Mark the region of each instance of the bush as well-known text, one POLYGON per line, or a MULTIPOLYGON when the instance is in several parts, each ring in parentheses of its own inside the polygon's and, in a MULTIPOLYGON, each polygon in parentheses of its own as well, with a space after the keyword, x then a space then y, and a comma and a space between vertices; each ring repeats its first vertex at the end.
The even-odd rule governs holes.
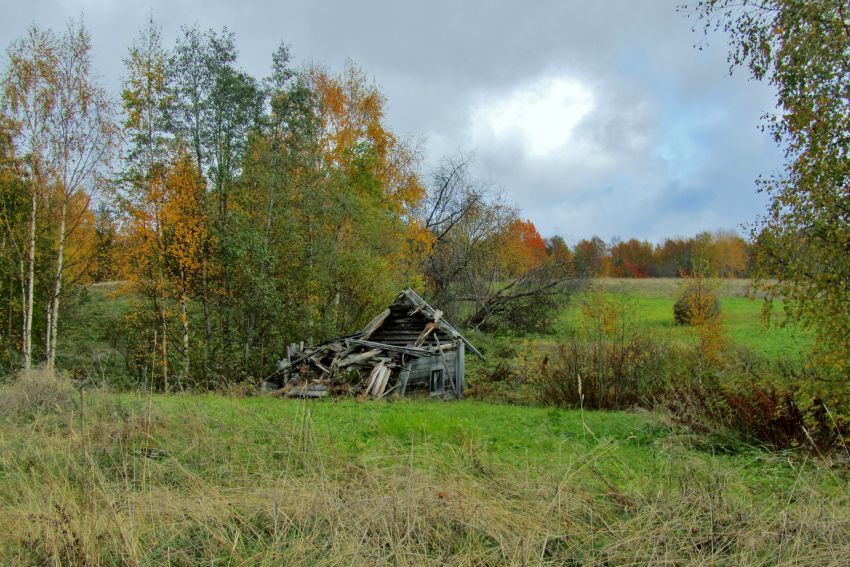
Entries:
POLYGON ((36 370, 21 371, 13 382, 0 387, 0 415, 8 419, 27 419, 43 413, 65 413, 73 409, 74 399, 74 390, 70 380, 49 370, 40 369, 36 370))
POLYGON ((720 306, 718 298, 715 293, 707 289, 699 282, 698 282, 686 288, 674 305, 674 316, 676 324, 681 325, 697 325, 712 320, 716 319, 720 312, 720 306))
POLYGON ((539 373, 541 402, 564 407, 582 407, 590 409, 622 409, 643 404, 652 399, 668 372, 669 346, 651 337, 636 337, 625 341, 590 341, 574 338, 558 345, 551 357, 544 360, 539 373))
POLYGON ((679 355, 672 372, 657 391, 654 407, 667 411, 678 422, 698 432, 712 434, 732 432, 742 438, 778 449, 801 447, 826 451, 843 445, 848 434, 847 407, 832 399, 829 407, 820 396, 810 394, 810 385, 825 381, 816 371, 797 363, 768 361, 744 349, 723 349, 722 364, 706 368, 697 344, 679 355))

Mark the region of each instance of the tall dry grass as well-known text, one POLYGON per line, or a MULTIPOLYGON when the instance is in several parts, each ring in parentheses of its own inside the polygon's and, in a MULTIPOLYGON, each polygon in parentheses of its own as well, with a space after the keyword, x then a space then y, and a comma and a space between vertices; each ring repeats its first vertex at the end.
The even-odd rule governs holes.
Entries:
POLYGON ((747 471, 725 469, 694 458, 685 443, 672 436, 653 448, 661 459, 651 480, 617 456, 618 443, 604 440, 589 444, 555 468, 506 465, 471 436, 458 446, 425 441, 355 458, 333 450, 333 433, 316 429, 306 404, 296 420, 279 420, 257 415, 235 402, 230 406, 246 429, 265 442, 248 444, 223 434, 221 421, 200 412, 182 411, 178 414, 158 409, 157 399, 131 399, 95 394, 61 412, 39 410, 26 419, 4 419, 0 435, 0 563, 59 565, 200 565, 594 565, 653 564, 844 565, 850 558, 850 509, 847 501, 826 500, 820 485, 845 482, 826 464, 799 463, 799 477, 766 500, 754 497, 747 471))

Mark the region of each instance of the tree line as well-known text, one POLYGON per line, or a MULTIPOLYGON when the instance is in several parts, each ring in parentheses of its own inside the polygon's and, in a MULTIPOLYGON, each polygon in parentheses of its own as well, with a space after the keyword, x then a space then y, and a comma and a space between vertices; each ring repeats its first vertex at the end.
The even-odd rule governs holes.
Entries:
POLYGON ((548 248, 568 250, 572 255, 579 271, 591 276, 626 278, 671 277, 685 277, 700 273, 707 276, 723 278, 747 278, 754 273, 754 244, 732 231, 719 230, 702 232, 692 237, 668 238, 658 244, 632 238, 625 241, 616 237, 607 243, 597 236, 580 240, 570 250, 559 236, 548 239, 548 248))

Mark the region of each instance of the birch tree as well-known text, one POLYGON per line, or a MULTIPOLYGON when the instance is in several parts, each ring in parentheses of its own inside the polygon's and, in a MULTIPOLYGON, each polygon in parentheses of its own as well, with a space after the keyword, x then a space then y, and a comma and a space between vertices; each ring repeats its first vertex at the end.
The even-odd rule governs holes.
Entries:
POLYGON ((33 26, 29 28, 23 37, 13 42, 8 50, 8 65, 3 77, 3 109, 14 125, 14 142, 24 159, 23 173, 27 181, 23 186, 28 193, 29 206, 26 235, 18 247, 21 253, 22 306, 21 349, 24 369, 30 369, 33 361, 32 344, 33 314, 36 278, 36 238, 39 215, 39 204, 43 202, 50 186, 55 166, 51 159, 51 119, 56 108, 59 58, 59 44, 53 33, 33 26))
POLYGON ((91 67, 91 38, 83 23, 71 21, 60 41, 55 68, 55 101, 48 119, 48 141, 57 176, 55 196, 58 213, 55 249, 55 269, 47 309, 47 329, 45 335, 45 355, 47 367, 51 367, 55 364, 66 245, 89 209, 88 202, 98 188, 99 176, 110 159, 115 139, 112 105, 105 91, 95 82, 91 67), (70 202, 81 199, 85 202, 85 206, 70 208, 70 202))
POLYGON ((124 158, 126 165, 124 176, 126 188, 126 199, 132 215, 146 223, 143 233, 153 235, 149 245, 149 257, 143 257, 145 264, 135 268, 135 273, 145 274, 142 290, 152 302, 158 318, 158 328, 155 341, 162 389, 168 389, 168 320, 164 297, 164 277, 159 256, 163 248, 163 239, 161 218, 164 193, 164 182, 171 144, 171 137, 168 132, 168 118, 172 97, 167 69, 167 58, 161 44, 160 31, 151 20, 130 51, 125 63, 128 74, 122 96, 125 115, 124 132, 129 148, 124 158))

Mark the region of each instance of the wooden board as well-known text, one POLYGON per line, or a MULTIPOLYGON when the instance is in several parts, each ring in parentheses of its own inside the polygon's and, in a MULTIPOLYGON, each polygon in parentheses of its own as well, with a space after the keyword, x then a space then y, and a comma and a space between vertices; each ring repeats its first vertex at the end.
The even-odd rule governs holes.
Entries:
POLYGON ((381 313, 370 321, 367 325, 362 332, 362 339, 368 339, 374 331, 378 329, 384 321, 390 314, 390 309, 388 308, 381 313))
POLYGON ((374 385, 376 380, 384 367, 384 363, 382 362, 375 366, 370 374, 365 390, 358 397, 359 400, 365 400, 369 395, 374 385))
POLYGON ((373 397, 377 399, 381 397, 387 385, 391 372, 390 368, 383 367, 379 376, 373 389, 373 397))
POLYGON ((382 350, 378 349, 374 349, 362 353, 350 355, 340 360, 336 365, 341 368, 349 365, 365 361, 370 359, 380 354, 381 354, 382 350))

